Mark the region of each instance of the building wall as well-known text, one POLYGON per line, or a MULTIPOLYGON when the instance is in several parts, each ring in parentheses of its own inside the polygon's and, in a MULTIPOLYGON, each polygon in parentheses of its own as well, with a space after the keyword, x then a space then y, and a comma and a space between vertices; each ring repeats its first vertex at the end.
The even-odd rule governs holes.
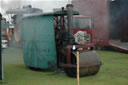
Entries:
POLYGON ((110 34, 111 38, 115 39, 119 39, 123 41, 127 41, 126 40, 128 41, 128 10, 127 12, 128 4, 128 0, 115 0, 115 1, 110 3, 110 18, 111 16, 110 21, 110 25, 109 30, 111 30, 110 34))

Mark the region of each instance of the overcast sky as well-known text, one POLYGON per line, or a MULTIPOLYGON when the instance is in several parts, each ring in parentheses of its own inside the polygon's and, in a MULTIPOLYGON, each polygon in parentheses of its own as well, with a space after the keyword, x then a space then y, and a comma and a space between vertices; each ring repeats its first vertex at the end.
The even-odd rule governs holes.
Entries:
POLYGON ((6 16, 5 11, 9 9, 14 9, 20 7, 22 7, 24 5, 32 5, 32 7, 36 8, 40 8, 44 11, 42 12, 50 12, 54 9, 52 8, 60 8, 64 6, 65 8, 66 4, 71 3, 71 0, 0 0, 0 11, 5 17, 5 14, 6 16))

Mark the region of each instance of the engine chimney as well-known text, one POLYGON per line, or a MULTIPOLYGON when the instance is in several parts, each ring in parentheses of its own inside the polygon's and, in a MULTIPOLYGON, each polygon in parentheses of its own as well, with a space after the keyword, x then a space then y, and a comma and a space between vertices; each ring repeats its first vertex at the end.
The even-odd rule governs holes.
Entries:
POLYGON ((73 39, 73 35, 72 37, 73 33, 72 34, 73 23, 73 5, 71 4, 67 4, 66 9, 67 7, 67 14, 68 26, 69 37, 69 41, 73 39))

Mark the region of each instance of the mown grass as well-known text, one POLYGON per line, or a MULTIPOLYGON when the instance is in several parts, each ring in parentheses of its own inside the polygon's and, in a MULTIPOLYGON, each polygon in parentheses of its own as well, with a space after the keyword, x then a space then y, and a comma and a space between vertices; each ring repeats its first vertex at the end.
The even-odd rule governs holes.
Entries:
MULTIPOLYGON (((52 72, 48 72, 34 71, 27 69, 24 65, 23 61, 22 52, 20 49, 13 48, 9 48, 3 51, 4 71, 4 80, 3 84, 0 84, 1 85, 77 85, 76 80, 75 78, 70 78, 66 76, 64 72, 60 73, 52 72)), ((128 54, 116 52, 106 51, 98 51, 98 53, 103 64, 98 74, 93 76, 84 77, 80 78, 80 85, 128 85, 128 54)))

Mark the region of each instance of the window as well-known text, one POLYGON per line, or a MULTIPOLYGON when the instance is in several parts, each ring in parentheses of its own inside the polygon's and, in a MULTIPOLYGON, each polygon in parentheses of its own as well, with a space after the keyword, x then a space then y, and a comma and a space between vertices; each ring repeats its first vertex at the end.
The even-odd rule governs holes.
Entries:
POLYGON ((88 18, 84 17, 86 18, 82 17, 74 17, 73 20, 73 29, 87 29, 92 27, 92 23, 91 20, 92 22, 91 18, 88 18))

